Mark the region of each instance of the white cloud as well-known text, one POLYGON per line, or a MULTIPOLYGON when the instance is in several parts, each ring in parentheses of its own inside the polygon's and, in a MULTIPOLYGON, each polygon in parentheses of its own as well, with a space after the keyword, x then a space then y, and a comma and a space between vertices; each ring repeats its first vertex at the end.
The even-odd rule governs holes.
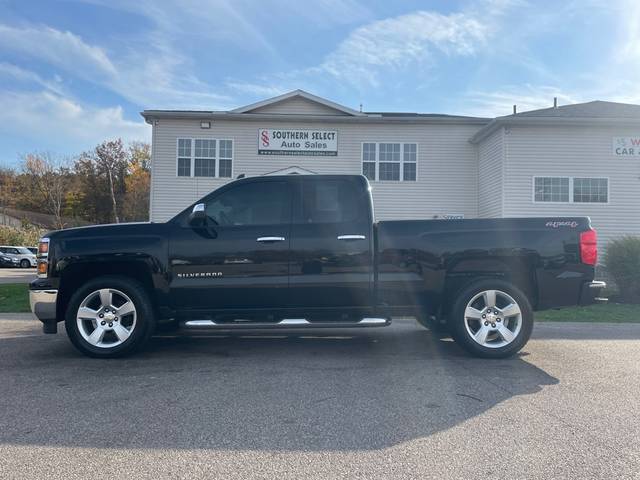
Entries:
POLYGON ((3 107, 0 111, 0 137, 15 135, 34 139, 34 148, 42 149, 61 150, 66 152, 89 148, 107 138, 121 137, 124 141, 140 140, 149 141, 151 127, 145 124, 143 120, 133 121, 125 119, 122 108, 118 106, 105 108, 83 105, 72 99, 45 90, 36 92, 0 92, 0 103, 3 107))
POLYGON ((244 82, 227 81, 226 86, 232 90, 242 93, 249 94, 253 96, 264 97, 274 97, 285 93, 291 89, 273 85, 244 82))
POLYGON ((0 62, 0 77, 8 77, 18 82, 26 84, 34 84, 44 88, 55 93, 62 95, 63 91, 61 84, 62 79, 59 76, 55 75, 53 80, 46 80, 34 72, 30 71, 9 63, 4 62, 0 62))
POLYGON ((318 68, 336 77, 358 84, 366 83, 375 87, 378 83, 378 74, 384 67, 403 67, 426 60, 436 51, 449 55, 471 55, 486 43, 490 28, 478 19, 463 13, 444 15, 431 12, 421 11, 378 21, 356 28, 318 68))
POLYGON ((151 105, 155 108, 194 108, 211 109, 228 102, 228 97, 211 92, 212 86, 202 82, 192 73, 187 59, 175 51, 167 39, 160 36, 147 38, 146 47, 140 50, 132 49, 117 56, 117 60, 112 60, 104 49, 87 43, 79 36, 44 26, 12 27, 0 24, 0 49, 14 52, 41 60, 74 76, 90 81, 120 95, 132 103, 146 107, 151 105))
POLYGON ((46 26, 31 26, 19 28, 0 24, 0 48, 12 51, 45 61, 52 65, 71 72, 81 77, 112 76, 116 75, 116 69, 102 48, 86 44, 79 36, 70 32, 57 30, 46 26))
POLYGON ((517 111, 520 112, 552 107, 554 97, 557 97, 559 105, 588 101, 581 96, 563 91, 557 87, 541 85, 526 85, 518 86, 506 86, 493 91, 471 91, 466 94, 461 102, 453 107, 457 114, 486 117, 493 117, 513 114, 513 105, 517 105, 517 111))

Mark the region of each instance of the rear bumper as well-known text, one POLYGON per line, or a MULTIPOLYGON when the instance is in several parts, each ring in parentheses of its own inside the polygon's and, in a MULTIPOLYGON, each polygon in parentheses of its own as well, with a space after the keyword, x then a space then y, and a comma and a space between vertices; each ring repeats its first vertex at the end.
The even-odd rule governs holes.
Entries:
POLYGON ((608 301, 608 299, 601 296, 602 290, 606 287, 606 283, 602 281, 593 281, 591 282, 587 282, 583 284, 579 304, 582 305, 588 305, 596 303, 604 303, 608 301))

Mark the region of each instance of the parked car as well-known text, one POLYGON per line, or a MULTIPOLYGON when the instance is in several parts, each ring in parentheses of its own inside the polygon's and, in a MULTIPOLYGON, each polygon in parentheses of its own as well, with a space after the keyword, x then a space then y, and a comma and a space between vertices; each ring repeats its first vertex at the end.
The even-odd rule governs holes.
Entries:
POLYGON ((32 254, 37 255, 38 251, 38 248, 36 247, 26 247, 32 254))
POLYGON ((17 258, 13 258, 0 253, 0 267, 19 267, 19 261, 17 258))
POLYGON ((527 343, 533 327, 533 310, 592 303, 606 284, 593 280, 597 256, 596 235, 587 217, 500 219, 375 221, 369 184, 364 176, 325 175, 249 177, 226 184, 164 223, 123 224, 62 230, 47 234, 39 244, 38 278, 30 284, 31 309, 44 325, 44 333, 57 333, 57 323, 64 320, 69 339, 84 354, 95 357, 112 357, 130 353, 143 346, 158 325, 172 325, 190 329, 369 327, 389 325, 393 316, 414 315, 423 325, 448 329, 457 343, 476 356, 499 358, 515 354, 527 343))
POLYGON ((0 252, 6 256, 18 260, 18 265, 23 268, 36 267, 37 263, 36 255, 33 254, 30 250, 25 247, 13 246, 0 246, 0 252))

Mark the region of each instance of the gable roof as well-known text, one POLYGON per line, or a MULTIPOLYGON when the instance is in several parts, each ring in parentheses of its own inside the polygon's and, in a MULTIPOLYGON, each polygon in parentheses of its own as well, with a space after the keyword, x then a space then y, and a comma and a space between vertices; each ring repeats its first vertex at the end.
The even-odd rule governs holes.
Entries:
POLYGON ((306 175, 313 175, 317 174, 317 172, 304 168, 295 165, 272 171, 262 175, 269 175, 267 176, 276 175, 301 174, 306 175))
POLYGON ((351 116, 364 116, 365 114, 323 98, 309 93, 301 89, 297 89, 287 93, 258 102, 247 105, 231 110, 232 113, 247 113, 256 109, 282 102, 297 97, 302 98, 307 100, 324 106, 351 116))
POLYGON ((485 138, 502 125, 523 124, 529 125, 562 123, 567 124, 597 124, 605 121, 610 124, 640 124, 640 105, 595 100, 590 102, 553 107, 523 112, 495 118, 473 136, 470 141, 475 144, 485 138))

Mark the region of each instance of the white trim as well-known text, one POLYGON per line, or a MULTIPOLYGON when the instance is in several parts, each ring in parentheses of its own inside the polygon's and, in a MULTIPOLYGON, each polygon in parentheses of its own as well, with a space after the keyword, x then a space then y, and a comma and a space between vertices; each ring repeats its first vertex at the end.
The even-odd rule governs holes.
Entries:
MULTIPOLYGON (((230 179, 234 179, 235 149, 235 141, 231 138, 223 138, 201 137, 203 136, 193 137, 180 136, 176 138, 175 174, 177 178, 209 178, 230 179), (195 140, 216 140, 216 153, 215 157, 199 157, 197 158, 214 159, 216 166, 215 168, 216 176, 195 176, 195 140), (220 153, 220 141, 231 141, 231 175, 228 177, 224 177, 220 176, 220 162, 221 158, 220 153), (190 140, 191 144, 189 160, 190 160, 190 175, 188 176, 179 175, 179 165, 178 158, 187 158, 187 157, 179 155, 179 140, 190 140)), ((229 159, 227 156, 223 159, 229 159)))
POLYGON ((418 166, 419 152, 419 146, 418 142, 414 141, 361 141, 360 158, 360 164, 361 162, 360 174, 363 174, 364 154, 364 144, 375 144, 375 161, 367 160, 366 163, 375 163, 375 179, 369 179, 370 182, 381 183, 415 183, 419 181, 419 170, 418 166), (400 165, 399 180, 380 180, 379 166, 380 162, 379 153, 380 153, 379 144, 400 144, 400 162, 383 162, 386 163, 399 163, 400 165), (411 144, 416 146, 416 162, 404 162, 404 144, 411 144), (404 180, 404 163, 415 163, 416 171, 415 180, 404 180))
POLYGON ((564 205, 568 204, 585 205, 609 205, 611 196, 610 181, 609 177, 595 176, 573 176, 551 175, 534 175, 532 178, 532 203, 539 204, 564 205), (569 179, 569 201, 537 201, 535 198, 535 180, 538 178, 552 178, 569 179), (574 202, 574 179, 604 179, 607 183, 607 202, 574 202))
POLYGON ((252 110, 277 103, 296 97, 300 97, 305 99, 325 106, 352 116, 367 116, 363 113, 357 111, 345 106, 336 103, 324 98, 314 95, 302 90, 298 89, 293 91, 274 97, 237 108, 229 111, 233 113, 245 113, 252 110))
POLYGON ((318 173, 298 166, 290 166, 284 168, 262 174, 262 175, 266 176, 279 175, 295 174, 306 175, 315 175, 318 173))

